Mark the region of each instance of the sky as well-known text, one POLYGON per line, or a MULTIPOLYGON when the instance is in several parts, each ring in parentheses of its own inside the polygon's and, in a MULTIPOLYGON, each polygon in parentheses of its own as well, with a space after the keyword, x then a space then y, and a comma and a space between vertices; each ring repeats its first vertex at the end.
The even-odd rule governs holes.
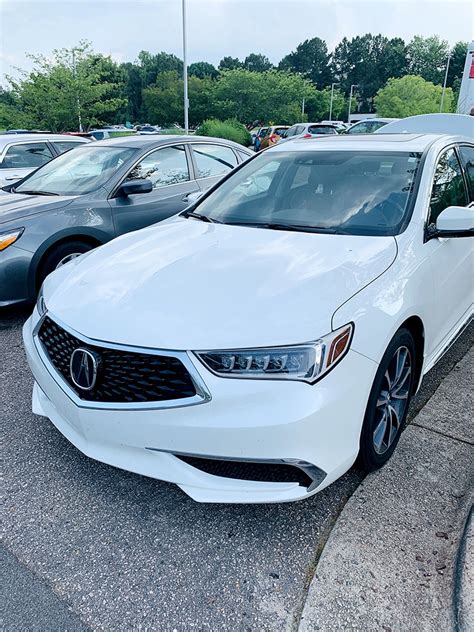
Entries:
MULTIPOLYGON (((204 60, 217 65, 224 55, 242 58, 251 52, 263 53, 275 64, 305 39, 317 36, 325 40, 331 51, 344 36, 349 38, 369 32, 409 40, 416 34, 425 36, 436 34, 452 43, 474 39, 474 3, 470 0, 336 0, 187 0, 188 63, 204 60)), ((110 55, 118 62, 135 60, 142 49, 155 53, 162 50, 182 57, 181 0, 60 0, 55 2, 39 0, 0 0, 0 74, 18 76, 15 68, 32 69, 27 53, 50 55, 53 49, 74 46, 82 39, 90 40, 95 51, 110 55)))

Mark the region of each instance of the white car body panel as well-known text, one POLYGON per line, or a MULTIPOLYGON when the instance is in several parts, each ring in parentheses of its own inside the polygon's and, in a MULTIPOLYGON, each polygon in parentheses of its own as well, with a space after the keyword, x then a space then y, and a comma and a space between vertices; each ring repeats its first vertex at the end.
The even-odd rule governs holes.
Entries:
POLYGON ((394 237, 377 238, 345 236, 338 238, 336 250, 334 235, 280 232, 241 227, 208 224, 178 216, 138 233, 131 233, 110 242, 88 256, 84 262, 71 270, 57 270, 45 283, 49 308, 54 315, 74 329, 93 339, 102 340, 121 340, 125 329, 130 345, 167 349, 185 349, 232 348, 290 344, 314 340, 330 331, 332 314, 337 307, 385 271, 394 261, 397 252, 394 237), (135 306, 145 304, 154 296, 152 310, 137 310, 135 306), (297 331, 295 331, 295 314, 299 314, 297 331), (65 278, 59 284, 55 276, 65 278), (77 310, 78 301, 83 309, 77 310))
POLYGON ((434 170, 441 151, 463 139, 454 136, 412 135, 307 139, 275 146, 269 152, 326 151, 358 148, 361 152, 388 148, 393 151, 426 152, 411 219, 403 232, 391 238, 291 232, 206 223, 190 218, 174 217, 158 225, 121 237, 50 274, 43 287, 48 316, 71 329, 84 344, 113 344, 184 352, 210 395, 206 400, 192 405, 128 407, 90 402, 77 402, 70 387, 49 364, 35 333, 41 321, 37 308, 23 328, 27 358, 34 375, 33 411, 48 418, 75 446, 90 457, 130 471, 176 483, 195 500, 209 502, 279 502, 301 499, 319 491, 343 474, 356 459, 363 419, 375 374, 391 338, 407 319, 417 318, 424 330, 418 342, 423 348, 423 373, 430 369, 473 314, 473 242, 470 238, 424 239, 434 170), (193 351, 271 346, 305 343, 351 322, 355 325, 349 351, 336 366, 314 384, 289 380, 249 379, 218 377, 203 365, 193 351), (179 455, 241 460, 299 460, 313 465, 326 475, 313 489, 295 483, 257 482, 211 475, 180 460, 179 455))

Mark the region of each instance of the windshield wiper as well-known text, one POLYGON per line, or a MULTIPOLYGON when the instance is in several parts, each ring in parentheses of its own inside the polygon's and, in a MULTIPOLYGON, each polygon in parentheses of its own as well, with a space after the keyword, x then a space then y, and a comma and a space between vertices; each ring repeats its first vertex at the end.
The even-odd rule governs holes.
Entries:
POLYGON ((336 234, 336 229, 322 226, 312 226, 295 224, 275 223, 271 222, 267 223, 257 223, 247 222, 249 223, 239 222, 232 223, 230 222, 225 222, 228 224, 250 227, 296 232, 325 233, 336 234))
POLYGON ((58 193, 43 191, 29 190, 23 191, 19 191, 13 188, 12 192, 22 194, 33 195, 54 196, 59 196, 59 194, 58 193))
POLYGON ((192 211, 184 211, 181 216, 194 218, 207 223, 223 223, 221 222, 213 219, 205 215, 192 211))

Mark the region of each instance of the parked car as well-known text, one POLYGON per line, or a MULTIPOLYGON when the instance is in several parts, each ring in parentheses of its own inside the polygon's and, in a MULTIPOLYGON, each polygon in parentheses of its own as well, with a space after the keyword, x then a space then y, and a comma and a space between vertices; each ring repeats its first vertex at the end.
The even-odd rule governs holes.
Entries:
POLYGON ((265 136, 261 137, 260 148, 258 149, 262 150, 272 146, 278 143, 281 139, 284 134, 289 128, 289 126, 272 126, 267 129, 265 136))
POLYGON ((137 133, 142 135, 151 134, 158 134, 161 129, 162 128, 152 126, 150 125, 145 125, 141 126, 137 126, 137 133))
POLYGON ((369 118, 371 119, 366 119, 353 124, 343 133, 348 134, 367 134, 374 133, 375 131, 392 122, 398 120, 394 118, 369 118))
POLYGON ((14 135, 6 134, 0 134, 0 187, 13 183, 23 178, 34 170, 48 162, 53 158, 73 148, 78 147, 85 143, 90 142, 86 139, 73 137, 68 135, 50 134, 43 135, 35 133, 14 135))
POLYGON ((292 126, 282 134, 281 142, 291 140, 289 139, 304 138, 309 138, 326 135, 337 135, 338 131, 336 126, 331 124, 313 123, 301 123, 292 126))
POLYGON ((0 306, 33 299, 44 278, 49 272, 85 252, 117 236, 162 220, 184 209, 189 203, 189 196, 204 191, 253 153, 242 146, 222 139, 172 136, 131 136, 90 143, 77 149, 73 153, 57 157, 14 186, 6 187, 10 191, 0 196, 0 306))
POLYGON ((254 144, 254 149, 257 153, 260 150, 261 142, 264 137, 266 134, 269 128, 267 127, 261 127, 257 132, 255 137, 254 144))
POLYGON ((53 272, 46 280, 34 311, 23 330, 27 356, 34 375, 33 411, 49 419, 77 448, 94 459, 140 474, 176 483, 196 501, 275 503, 306 498, 338 479, 357 459, 367 471, 381 467, 393 453, 405 423, 412 394, 472 316, 474 287, 472 283, 474 210, 474 140, 455 136, 409 134, 319 138, 281 144, 245 162, 183 213, 144 230, 125 235, 53 272))
POLYGON ((135 135, 137 133, 133 130, 130 130, 124 127, 123 128, 119 128, 112 126, 104 128, 98 129, 89 130, 89 134, 93 139, 98 140, 102 140, 125 136, 135 135))

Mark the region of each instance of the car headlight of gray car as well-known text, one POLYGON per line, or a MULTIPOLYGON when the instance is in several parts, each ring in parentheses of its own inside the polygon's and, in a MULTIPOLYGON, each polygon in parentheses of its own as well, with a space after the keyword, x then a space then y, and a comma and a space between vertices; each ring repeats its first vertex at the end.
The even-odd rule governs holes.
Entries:
POLYGON ((0 233, 0 251, 4 250, 14 243, 20 238, 24 231, 23 227, 19 228, 0 233))

